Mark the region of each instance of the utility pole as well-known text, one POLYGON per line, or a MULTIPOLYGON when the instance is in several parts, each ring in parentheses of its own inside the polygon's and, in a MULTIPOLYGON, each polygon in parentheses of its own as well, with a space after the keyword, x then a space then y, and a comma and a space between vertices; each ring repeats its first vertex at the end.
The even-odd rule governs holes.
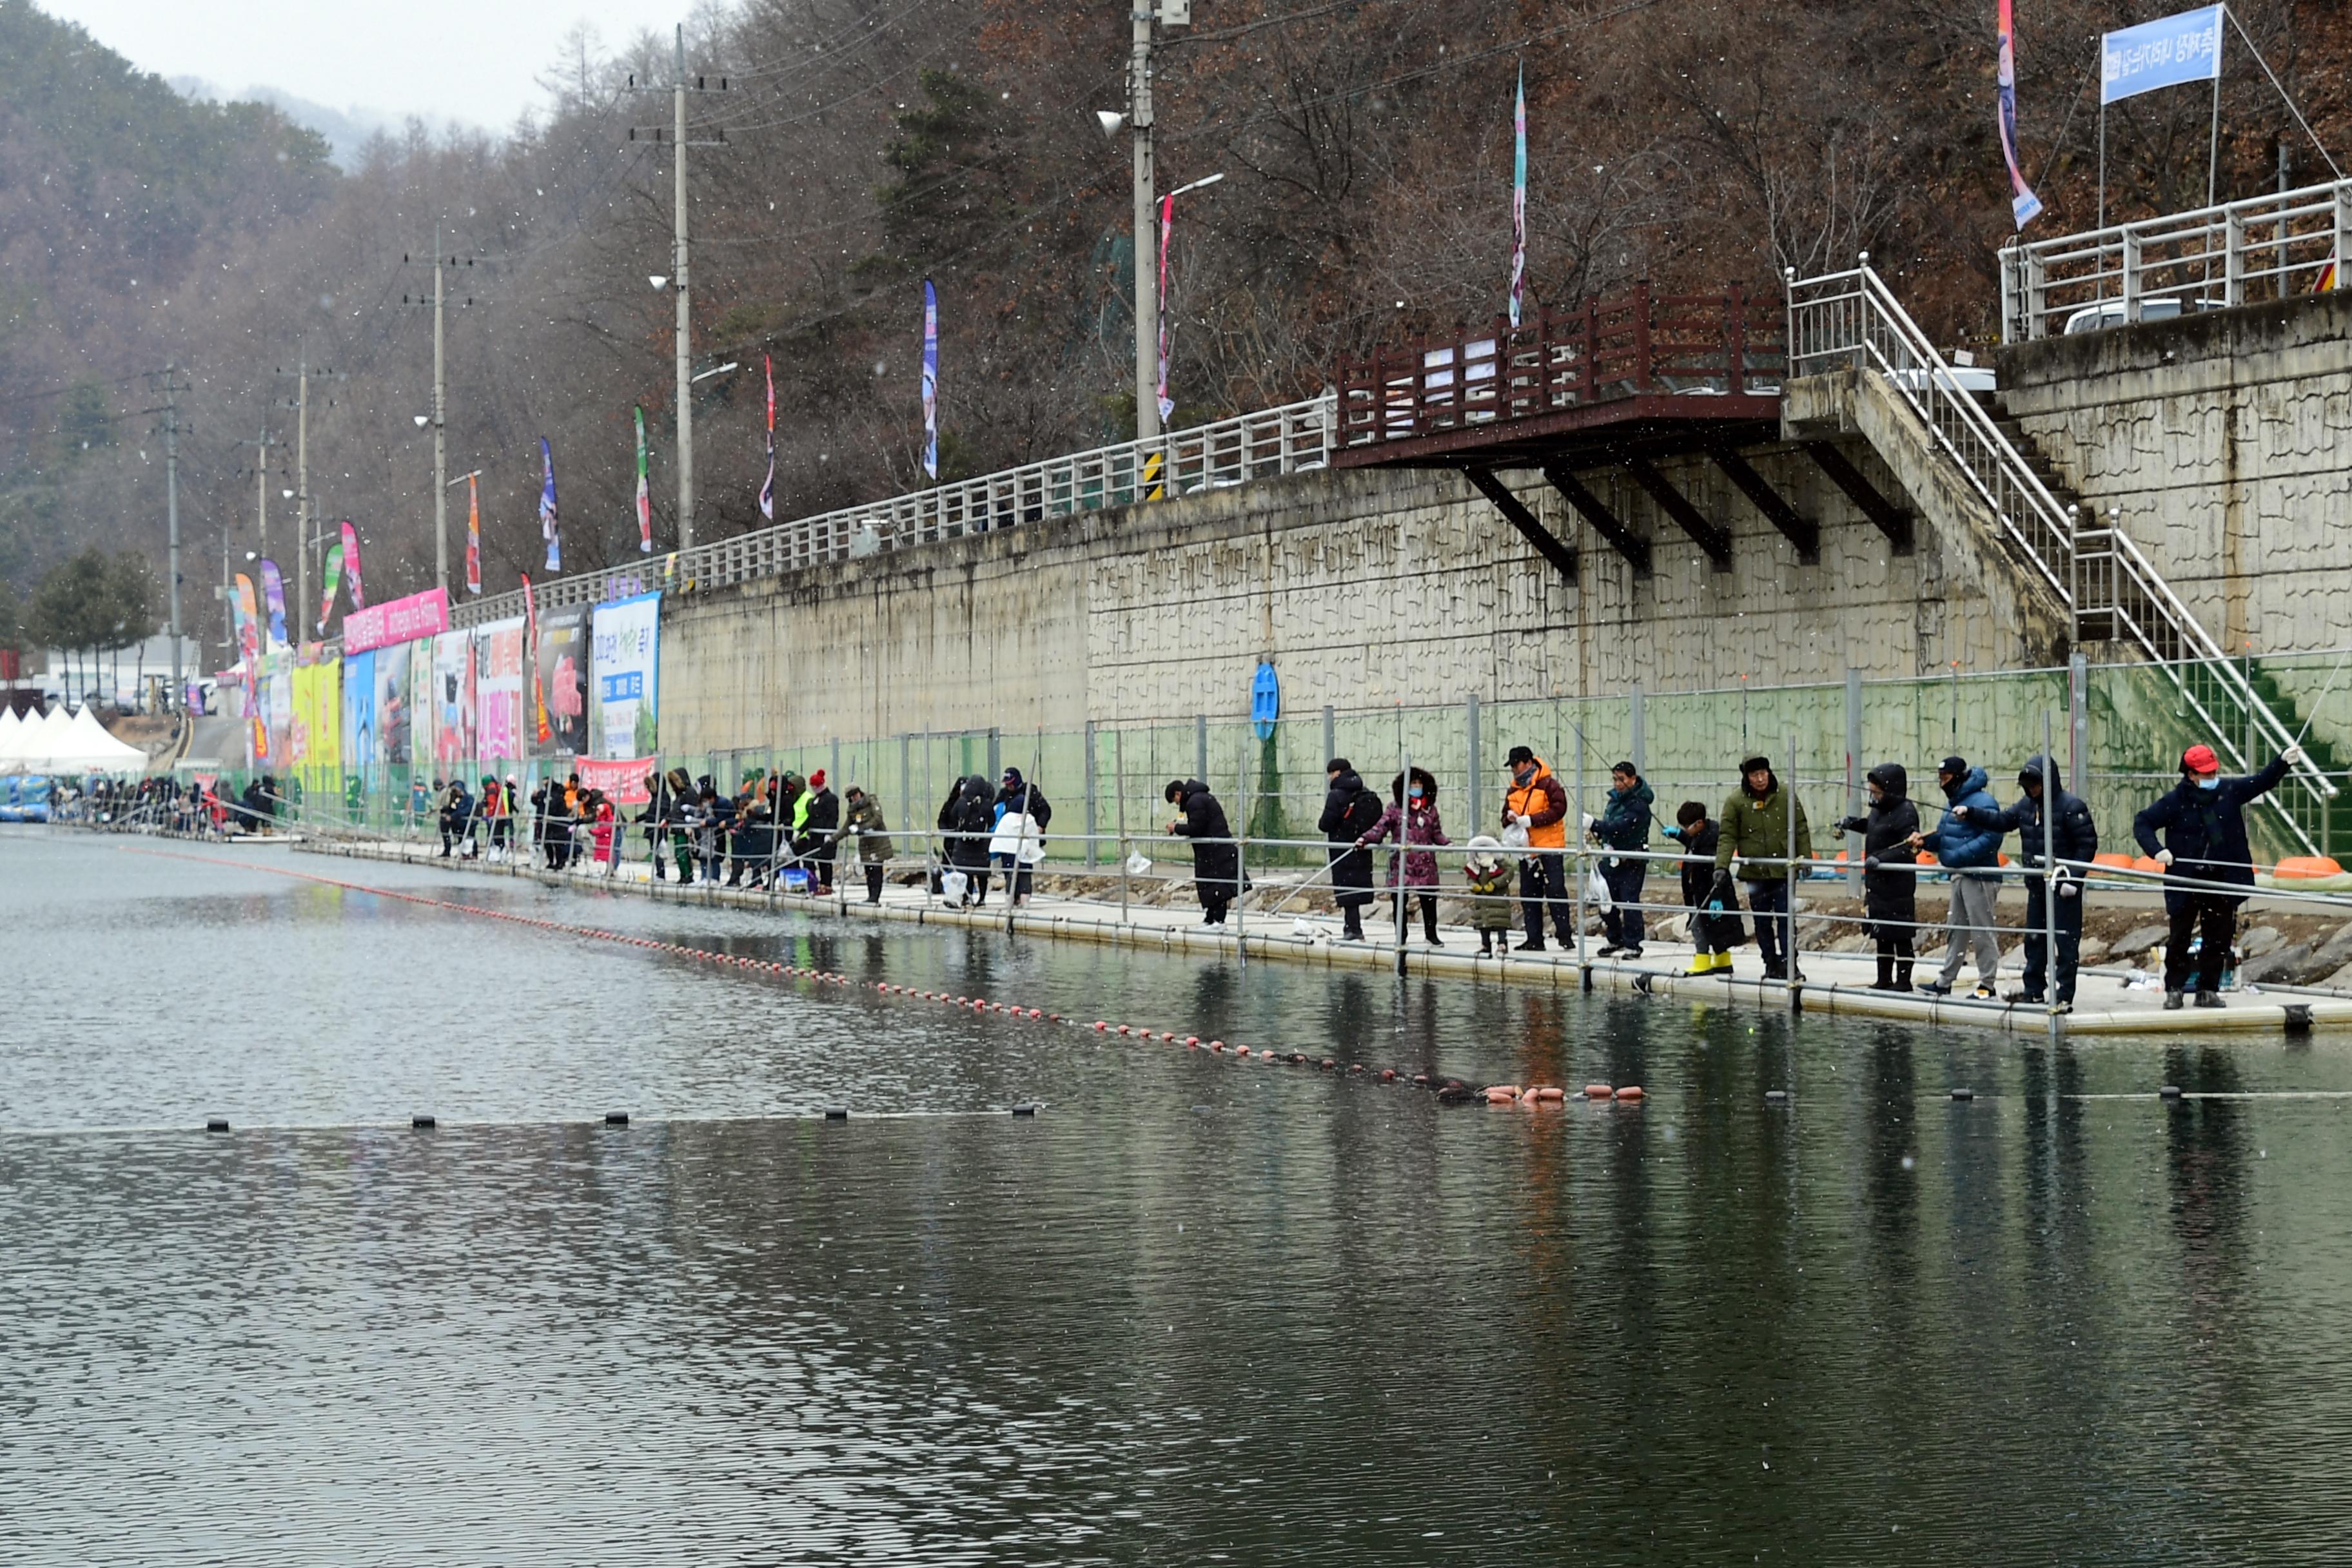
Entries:
POLYGON ((1136 433, 1139 443, 1155 440, 1160 433, 1157 396, 1158 295, 1157 263, 1156 174, 1154 165, 1150 54, 1157 0, 1131 0, 1132 48, 1129 77, 1133 167, 1136 433))
POLYGON ((257 549, 260 556, 267 559, 268 552, 267 535, 267 490, 268 485, 267 455, 268 447, 277 444, 268 437, 266 422, 257 440, 257 458, 256 466, 258 541, 257 549))
POLYGON ((168 541, 169 626, 172 647, 173 672, 172 704, 177 706, 184 701, 185 686, 183 664, 179 518, 177 500, 176 472, 177 438, 176 397, 179 389, 175 365, 167 365, 164 372, 164 393, 168 541))
MULTIPOLYGON (((429 419, 434 439, 436 584, 446 595, 449 585, 446 505, 445 323, 446 306, 445 270, 474 265, 473 259, 442 252, 443 228, 436 221, 435 251, 433 256, 434 290, 430 304, 433 313, 434 378, 432 408, 429 419)), ((412 302, 404 295, 403 303, 423 307, 426 302, 421 298, 412 302)), ((469 309, 476 300, 468 295, 461 304, 469 309)))
MULTIPOLYGON (((298 393, 293 405, 297 415, 297 452, 296 493, 298 541, 296 605, 298 612, 309 604, 313 560, 319 542, 307 479, 307 390, 310 380, 338 381, 348 379, 343 373, 326 370, 312 373, 301 358, 294 374, 298 382, 298 393)), ((309 624, 307 611, 296 618, 296 626, 309 624)), ((298 631, 295 642, 305 640, 298 631)), ((281 366, 278 374, 286 374, 281 366)))
MULTIPOLYGON (((667 134, 673 146, 674 226, 672 275, 650 279, 655 288, 669 287, 675 294, 675 353, 678 549, 690 549, 694 542, 694 473, 691 395, 691 360, 687 149, 690 146, 725 146, 723 129, 709 141, 690 142, 688 136, 687 93, 709 90, 706 78, 688 79, 682 23, 676 27, 673 79, 668 89, 672 99, 672 121, 667 134)), ((632 77, 627 84, 632 90, 658 90, 650 84, 638 85, 632 77)), ((665 132, 657 127, 650 134, 656 144, 664 140, 665 132)), ((720 78, 717 90, 728 90, 728 79, 720 78)), ((637 130, 630 129, 629 141, 638 140, 637 130)))

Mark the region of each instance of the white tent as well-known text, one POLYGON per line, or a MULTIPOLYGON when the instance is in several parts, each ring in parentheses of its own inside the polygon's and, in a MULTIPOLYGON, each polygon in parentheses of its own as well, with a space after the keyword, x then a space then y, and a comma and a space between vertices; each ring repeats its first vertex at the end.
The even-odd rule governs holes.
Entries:
POLYGON ((0 773, 37 773, 53 741, 70 729, 70 720, 60 704, 43 715, 24 719, 0 742, 0 773))
POLYGON ((14 745, 24 724, 12 707, 0 711, 0 776, 19 771, 10 760, 14 745))
POLYGON ((100 723, 91 709, 85 704, 62 728, 62 732, 48 738, 41 767, 30 768, 33 759, 27 758, 28 771, 71 774, 145 771, 150 756, 144 750, 118 740, 100 723))

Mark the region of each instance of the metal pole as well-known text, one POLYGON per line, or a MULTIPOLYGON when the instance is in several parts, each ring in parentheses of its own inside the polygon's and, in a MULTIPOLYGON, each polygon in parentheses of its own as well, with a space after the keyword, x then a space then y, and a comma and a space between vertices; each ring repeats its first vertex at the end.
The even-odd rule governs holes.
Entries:
POLYGON ((1479 697, 1475 692, 1468 695, 1465 704, 1465 721, 1467 751, 1465 767, 1465 802, 1470 824, 1475 825, 1485 820, 1480 785, 1481 773, 1481 709, 1479 697))
MULTIPOLYGON (((1129 72, 1129 120, 1132 132, 1135 331, 1136 437, 1139 443, 1154 441, 1160 434, 1157 397, 1158 284, 1150 52, 1156 5, 1153 0, 1131 0, 1132 47, 1129 72)), ((1138 452, 1138 500, 1141 499, 1141 466, 1146 457, 1138 452)))
POLYGON ((1112 787, 1118 834, 1118 879, 1121 926, 1126 926, 1129 921, 1129 847, 1124 815, 1123 766, 1123 731, 1115 730, 1113 734, 1114 749, 1114 774, 1112 787))
POLYGON ((1098 789, 1097 747, 1097 743, 1096 721, 1090 719, 1084 725, 1085 767, 1085 832, 1087 837, 1085 862, 1089 870, 1099 862, 1096 840, 1098 822, 1098 789))
POLYGON ((674 241, 673 284, 676 293, 675 357, 676 361, 679 550, 683 552, 693 548, 694 500, 688 273, 688 230, 687 181, 686 68, 682 23, 677 26, 674 62, 674 241))
POLYGON ((169 608, 173 678, 172 702, 175 705, 184 702, 185 684, 183 664, 179 517, 176 481, 176 367, 166 365, 165 384, 169 608))
POLYGON ((1796 919, 1797 842, 1796 821, 1796 738, 1793 731, 1785 735, 1785 752, 1790 773, 1783 784, 1785 802, 1784 823, 1784 941, 1782 944, 1785 961, 1784 984, 1792 1012, 1802 1009, 1799 986, 1798 932, 1796 919))
POLYGON ((442 230, 436 223, 434 270, 434 384, 432 419, 434 437, 436 558, 437 587, 446 595, 449 581, 446 518, 444 321, 445 318, 445 259, 441 252, 442 230))
POLYGON ((298 629, 307 616, 302 607, 309 602, 310 544, 310 512, 307 481, 307 360, 298 360, 297 509, 297 531, 298 534, 295 633, 292 640, 298 647, 305 639, 298 629))
POLYGON ((1409 835, 1411 757, 1409 750, 1401 747, 1401 762, 1397 805, 1400 816, 1393 869, 1395 967, 1400 979, 1406 974, 1405 865, 1402 856, 1409 835))
MULTIPOLYGON (((1864 781, 1859 764, 1864 743, 1862 677, 1859 670, 1850 666, 1845 671, 1846 739, 1846 788, 1848 815, 1864 816, 1864 781)), ((1863 893, 1865 840, 1862 835, 1847 835, 1849 890, 1858 899, 1863 893)))
POLYGON ((1326 703, 1322 710, 1322 724, 1323 753, 1327 762, 1337 756, 1335 714, 1331 705, 1326 703))
POLYGON ((1573 889, 1573 910, 1575 924, 1575 960, 1581 988, 1589 992, 1592 987, 1591 973, 1586 959, 1584 921, 1585 795, 1586 738, 1580 722, 1575 725, 1578 741, 1574 806, 1575 827, 1563 836, 1570 847, 1566 858, 1568 874, 1573 889))
MULTIPOLYGON (((257 553, 261 559, 268 556, 267 539, 267 451, 268 443, 266 424, 257 437, 256 468, 258 536, 257 553)), ((267 652, 266 625, 261 645, 267 652)))
POLYGON ((1196 714, 1196 764, 1192 776, 1206 784, 1209 772, 1208 754, 1207 722, 1205 714, 1196 714))
POLYGON ((2206 205, 2209 208, 2216 205, 2217 196, 2219 119, 2221 91, 2221 76, 2220 54, 2221 38, 2218 21, 2216 26, 2217 56, 2213 79, 2210 125, 2209 135, 2209 175, 2206 205))
POLYGON ((1646 778, 1645 717, 1644 690, 1637 684, 1632 688, 1629 699, 1630 752, 1629 759, 1633 764, 1637 774, 1646 778))
POLYGON ((1241 748, 1237 766, 1239 786, 1238 796, 1242 808, 1241 826, 1235 833, 1236 871, 1234 904, 1237 952, 1241 966, 1246 967, 1245 911, 1247 886, 1246 861, 1246 840, 1252 801, 1249 748, 1245 742, 1241 748))
POLYGON ((2053 714, 2046 707, 2042 716, 2043 784, 2040 813, 2042 831, 2042 879, 2044 897, 2044 927, 2045 947, 2044 976, 2047 1036, 2053 1045, 2063 1033, 2058 1003, 2059 999, 2058 968, 2054 827, 2056 794, 2060 787, 2053 749, 2053 714))
POLYGON ((2099 111, 2098 131, 2096 219, 2095 227, 2105 229, 2105 177, 2106 163, 2106 110, 2104 95, 2099 111))

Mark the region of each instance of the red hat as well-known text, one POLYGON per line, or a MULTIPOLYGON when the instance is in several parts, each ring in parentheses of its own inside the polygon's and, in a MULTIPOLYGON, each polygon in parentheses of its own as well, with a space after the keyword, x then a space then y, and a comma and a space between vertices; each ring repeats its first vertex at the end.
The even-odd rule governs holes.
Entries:
POLYGON ((2210 746, 2200 744, 2189 748, 2182 755, 2182 765, 2188 772, 2198 774, 2211 774, 2220 772, 2220 762, 2216 753, 2210 746))
MULTIPOLYGON (((824 785, 826 777, 825 771, 822 768, 813 771, 810 776, 809 783, 813 788, 822 789, 824 785)), ((2211 752, 2205 753, 2210 757, 2211 752)))

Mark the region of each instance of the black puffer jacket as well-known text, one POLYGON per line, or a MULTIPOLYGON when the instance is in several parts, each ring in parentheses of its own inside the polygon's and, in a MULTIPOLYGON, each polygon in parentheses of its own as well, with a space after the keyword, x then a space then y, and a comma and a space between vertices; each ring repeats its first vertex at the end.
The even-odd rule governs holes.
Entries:
POLYGON ((968 871, 985 870, 989 866, 988 843, 993 828, 992 791, 985 780, 974 775, 960 780, 939 815, 938 826, 941 831, 963 835, 946 841, 947 863, 968 871))
POLYGON ((1383 811, 1378 797, 1364 785, 1360 774, 1351 769, 1342 773, 1330 784, 1318 826, 1333 847, 1328 852, 1331 867, 1330 875, 1336 900, 1343 907, 1370 903, 1373 866, 1370 850, 1354 847, 1355 842, 1376 826, 1383 811))
POLYGON ((2026 794, 1998 817, 1999 826, 2020 835, 2020 859, 2024 866, 2039 867, 2042 851, 2045 808, 2056 858, 2062 862, 2090 863, 2098 852, 2098 836, 2090 808, 2081 797, 2050 786, 2046 758, 2037 755, 2031 758, 2020 773, 2021 787, 2029 776, 2043 787, 2040 802, 2026 794))
POLYGON ((1880 786, 1883 795, 1871 803, 1866 815, 1847 817, 1840 824, 1841 831, 1864 834, 1866 863, 1873 863, 1864 877, 1865 915, 1873 921, 1908 924, 1916 920, 1916 875, 1912 872, 1878 868, 1916 865, 1917 857, 1906 840, 1921 826, 1917 811, 1907 796, 1907 773, 1901 764, 1889 762, 1870 769, 1865 778, 1880 786))
POLYGON ((2179 784, 2135 816, 2134 835, 2144 855, 2155 857, 2159 847, 2168 848, 2174 858, 2167 872, 2172 878, 2253 886, 2251 850, 2242 808, 2279 784, 2289 766, 2282 755, 2256 774, 2221 778, 2213 790, 2200 789, 2185 773, 2179 784), (2157 830, 2165 830, 2165 841, 2159 846, 2157 830))
POLYGON ((1192 779, 1183 783, 1178 803, 1182 816, 1171 830, 1191 840, 1196 890, 1204 907, 1213 900, 1229 900, 1235 896, 1239 868, 1238 847, 1228 841, 1233 836, 1222 805, 1204 783, 1192 779))

